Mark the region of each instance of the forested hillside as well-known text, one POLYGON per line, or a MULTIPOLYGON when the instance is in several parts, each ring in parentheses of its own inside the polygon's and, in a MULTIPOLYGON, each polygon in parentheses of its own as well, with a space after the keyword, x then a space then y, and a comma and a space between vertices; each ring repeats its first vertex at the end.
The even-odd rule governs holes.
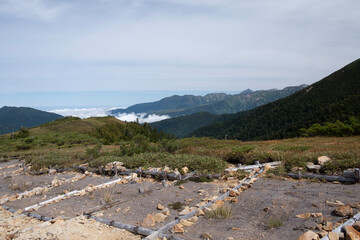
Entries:
POLYGON ((12 132, 17 131, 22 127, 33 127, 37 126, 46 122, 52 121, 56 119, 63 118, 63 116, 53 113, 46 112, 31 108, 25 107, 11 107, 5 106, 0 109, 0 134, 3 134, 12 132))
POLYGON ((299 128, 309 128, 313 123, 333 122, 337 120, 343 121, 347 120, 350 116, 358 116, 360 112, 360 59, 357 60, 318 82, 290 96, 257 108, 252 110, 235 114, 231 116, 226 116, 227 120, 223 120, 208 126, 197 129, 189 136, 195 136, 200 137, 204 136, 222 139, 226 137, 231 139, 250 140, 255 140, 278 139, 282 138, 295 137, 300 135, 299 128))
POLYGON ((202 96, 195 96, 191 95, 177 96, 177 95, 165 98, 155 102, 138 104, 129 107, 125 109, 116 109, 111 111, 111 114, 115 115, 123 113, 143 113, 163 115, 168 115, 172 117, 182 116, 200 112, 207 112, 219 115, 220 114, 225 114, 234 113, 251 109, 265 104, 290 95, 306 87, 306 85, 299 85, 301 86, 288 87, 280 90, 276 89, 252 91, 253 90, 248 89, 238 94, 230 95, 222 93, 215 93, 202 96))

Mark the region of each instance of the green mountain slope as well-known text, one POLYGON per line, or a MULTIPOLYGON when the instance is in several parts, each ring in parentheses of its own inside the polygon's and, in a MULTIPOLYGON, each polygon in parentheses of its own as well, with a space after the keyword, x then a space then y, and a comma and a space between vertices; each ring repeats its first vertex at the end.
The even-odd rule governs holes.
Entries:
POLYGON ((223 93, 213 93, 215 94, 210 94, 203 96, 198 96, 188 95, 180 96, 176 95, 169 97, 167 97, 155 102, 137 104, 129 107, 125 109, 116 109, 111 111, 111 114, 115 115, 121 113, 138 113, 161 114, 167 114, 170 112, 182 111, 183 109, 190 108, 196 106, 206 105, 220 101, 226 98, 228 96, 223 93))
POLYGON ((299 85, 301 86, 288 87, 281 90, 273 89, 256 91, 246 90, 238 94, 233 95, 229 95, 222 93, 215 93, 202 96, 195 96, 191 95, 177 96, 177 95, 165 98, 155 102, 138 104, 131 106, 126 109, 116 109, 111 111, 111 114, 115 115, 123 113, 143 113, 163 115, 168 115, 172 117, 182 116, 200 112, 207 112, 215 114, 225 114, 234 113, 251 109, 265 104, 290 95, 306 87, 306 85, 299 85))
POLYGON ((220 116, 210 113, 206 112, 200 112, 184 116, 180 116, 175 118, 167 119, 162 121, 156 122, 150 124, 151 126, 156 128, 158 131, 163 132, 170 133, 178 137, 182 138, 198 128, 204 126, 208 125, 216 121, 220 116))
POLYGON ((309 128, 313 123, 333 122, 337 120, 347 120, 350 115, 360 115, 360 59, 357 60, 318 82, 290 96, 257 108, 252 110, 227 116, 228 120, 219 119, 220 121, 211 125, 197 129, 190 135, 200 137, 204 136, 217 138, 221 139, 227 137, 229 139, 252 140, 261 140, 285 138, 299 136, 299 128, 309 128))
POLYGON ((5 106, 0 109, 0 134, 3 134, 16 131, 23 127, 34 127, 44 123, 52 121, 63 117, 63 116, 56 114, 38 110, 36 109, 25 107, 11 107, 5 106))

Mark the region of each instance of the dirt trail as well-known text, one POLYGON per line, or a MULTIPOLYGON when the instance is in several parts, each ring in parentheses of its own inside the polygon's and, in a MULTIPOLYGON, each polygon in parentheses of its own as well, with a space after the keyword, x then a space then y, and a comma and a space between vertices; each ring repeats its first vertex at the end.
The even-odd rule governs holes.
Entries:
POLYGON ((46 222, 42 222, 36 219, 21 215, 13 214, 0 206, 0 239, 16 239, 20 240, 25 239, 60 240, 65 239, 69 240, 86 239, 116 240, 137 240, 141 239, 140 237, 123 230, 108 226, 90 219, 86 219, 82 216, 67 220, 59 219, 46 222))

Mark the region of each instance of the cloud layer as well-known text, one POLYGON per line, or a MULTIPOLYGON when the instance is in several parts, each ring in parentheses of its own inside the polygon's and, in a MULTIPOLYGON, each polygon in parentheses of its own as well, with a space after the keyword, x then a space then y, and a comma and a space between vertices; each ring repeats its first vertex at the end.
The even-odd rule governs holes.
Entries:
MULTIPOLYGON (((66 109, 62 109, 50 110, 49 112, 55 113, 64 116, 73 116, 82 118, 97 117, 108 116, 110 110, 115 109, 115 108, 108 109, 98 108, 78 108, 72 109, 68 108, 66 109)), ((123 114, 119 114, 115 116, 117 118, 122 121, 133 122, 145 123, 150 123, 159 121, 170 118, 170 117, 166 115, 162 115, 139 113, 131 113, 129 114, 125 113, 123 114)))
POLYGON ((318 80, 359 57, 360 47, 358 43, 360 36, 360 1, 356 0, 276 0, 272 1, 264 0, 243 1, 233 0, 68 0, 61 1, 47 0, 0 0, 0 30, 3 34, 0 47, 0 78, 2 85, 0 92, 45 91, 171 90, 240 91, 247 88, 256 89, 282 88, 291 85, 308 84, 318 80))

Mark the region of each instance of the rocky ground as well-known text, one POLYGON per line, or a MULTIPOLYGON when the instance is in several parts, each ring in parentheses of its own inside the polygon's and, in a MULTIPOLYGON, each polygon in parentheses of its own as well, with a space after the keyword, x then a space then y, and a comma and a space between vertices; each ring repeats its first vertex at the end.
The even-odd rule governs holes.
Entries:
MULTIPOLYGON (((0 239, 101 239, 140 239, 140 237, 118 229, 85 218, 83 214, 118 222, 155 230, 185 214, 190 210, 203 205, 240 183, 238 179, 217 180, 211 183, 199 183, 188 181, 178 185, 171 181, 167 182, 168 187, 164 188, 163 183, 150 179, 131 176, 126 179, 103 177, 90 174, 68 173, 35 176, 24 173, 18 161, 0 163, 0 204, 19 211, 14 215, 0 207, 0 239), (32 213, 52 218, 52 221, 44 222, 18 214, 28 207, 64 194, 71 194, 32 209, 32 213), (116 180, 116 182, 106 186, 102 184, 116 180)), ((178 224, 166 234, 185 239, 235 239, 239 240, 262 239, 297 239, 309 230, 323 236, 346 220, 352 215, 360 211, 360 184, 349 185, 314 182, 304 180, 274 179, 263 176, 252 184, 238 192, 231 192, 231 196, 210 206, 203 212, 226 207, 230 213, 229 218, 217 219, 201 213, 196 217, 178 224), (353 212, 340 216, 335 212, 341 207, 353 212)))

